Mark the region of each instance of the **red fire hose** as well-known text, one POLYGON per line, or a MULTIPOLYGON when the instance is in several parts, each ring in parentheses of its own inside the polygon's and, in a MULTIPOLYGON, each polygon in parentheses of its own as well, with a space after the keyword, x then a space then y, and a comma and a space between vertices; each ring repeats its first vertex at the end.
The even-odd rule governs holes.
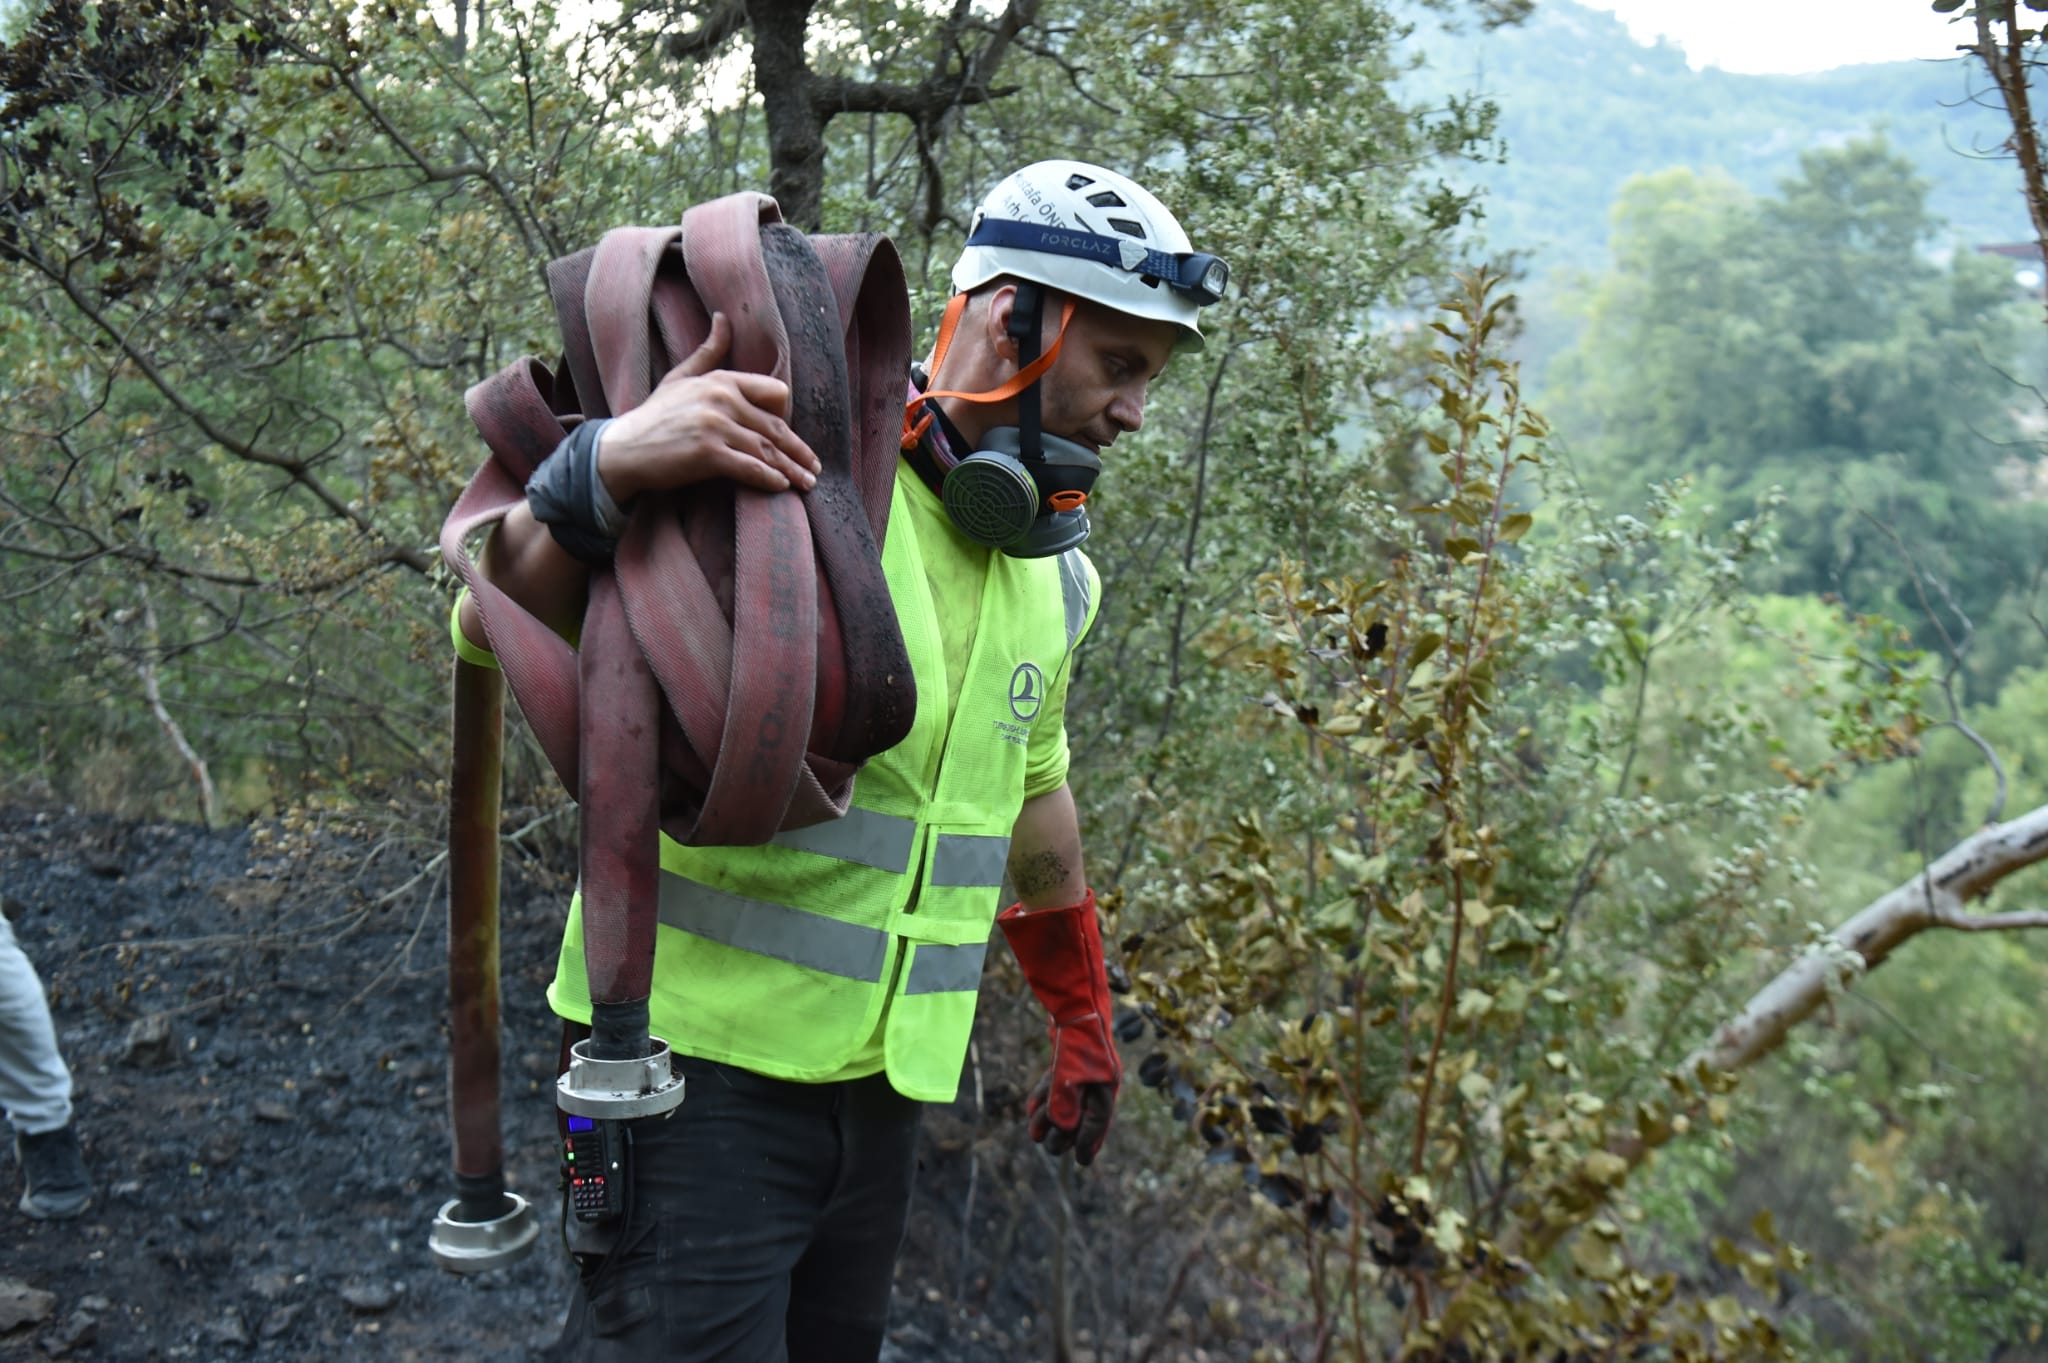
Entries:
MULTIPOLYGON (((441 528, 442 555, 470 590, 506 682, 554 770, 580 800, 584 947, 597 1029, 636 1017, 643 1046, 657 913, 658 828, 687 845, 745 845, 844 814, 859 764, 905 737, 916 711, 910 667, 880 564, 911 348, 906 287, 896 250, 880 235, 810 238, 783 224, 773 199, 741 193, 690 209, 677 228, 616 228, 595 247, 553 262, 548 275, 566 352, 558 373, 528 357, 469 390, 466 406, 492 452, 441 528), (579 421, 629 411, 705 339, 714 310, 733 322, 729 367, 774 375, 791 386, 790 423, 823 464, 813 490, 770 494, 722 481, 639 498, 611 569, 594 570, 578 649, 572 647, 485 578, 470 559, 468 541, 520 502, 527 477, 579 421)), ((490 1047, 459 1042, 453 1056, 456 1101, 488 1105, 491 1129, 457 1115, 457 1174, 467 1179, 497 1165, 495 1037, 490 1047)), ((491 1005, 495 1004, 495 928, 458 930, 451 898, 451 980, 483 980, 472 953, 489 941, 491 1005)), ((463 713, 459 681, 456 734, 476 740, 478 725, 463 713)))

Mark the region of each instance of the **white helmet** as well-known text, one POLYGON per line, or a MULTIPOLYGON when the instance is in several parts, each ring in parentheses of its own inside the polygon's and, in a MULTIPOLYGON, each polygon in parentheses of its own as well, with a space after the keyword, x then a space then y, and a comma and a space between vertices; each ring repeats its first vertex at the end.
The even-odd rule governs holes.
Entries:
POLYGON ((1203 343, 1198 321, 1199 308, 1220 300, 1228 285, 1228 268, 1218 257, 1195 252, 1175 217, 1152 194, 1124 175, 1077 160, 1049 160, 1028 165, 994 186, 975 213, 966 245, 950 276, 955 290, 962 293, 1004 276, 1032 281, 1129 315, 1171 322, 1182 329, 1180 348, 1199 349, 1203 343))

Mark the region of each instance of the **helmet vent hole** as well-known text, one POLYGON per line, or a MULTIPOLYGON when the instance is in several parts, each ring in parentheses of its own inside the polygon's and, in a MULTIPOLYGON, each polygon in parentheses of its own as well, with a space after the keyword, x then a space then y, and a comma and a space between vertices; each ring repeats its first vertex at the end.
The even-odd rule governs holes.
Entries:
POLYGON ((1095 182, 1089 177, 1077 173, 1069 176, 1065 186, 1068 190, 1079 190, 1095 182))
POLYGON ((1088 197, 1088 202, 1095 207, 1104 208, 1122 208, 1128 206, 1125 200, 1113 190, 1104 190, 1088 197))
POLYGON ((1129 236, 1143 240, 1146 236, 1145 226, 1137 220, 1125 218, 1111 218, 1107 220, 1109 226, 1129 236))

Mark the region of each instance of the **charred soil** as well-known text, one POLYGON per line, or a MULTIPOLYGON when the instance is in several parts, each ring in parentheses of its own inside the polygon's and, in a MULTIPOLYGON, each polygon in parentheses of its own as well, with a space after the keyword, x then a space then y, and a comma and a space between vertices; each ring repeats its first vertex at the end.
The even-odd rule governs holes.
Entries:
MULTIPOLYGON (((551 1091, 560 1031, 544 1000, 562 917, 558 879, 508 862, 502 909, 504 1126, 508 1184, 542 1209, 546 1226, 538 1251, 510 1268, 460 1277, 437 1268, 427 1248, 434 1211, 453 1194, 447 1104, 445 936, 437 875, 418 850, 337 835, 121 822, 62 812, 0 807, 0 901, 44 978, 76 1085, 76 1121, 99 1192, 79 1220, 39 1224, 17 1211, 18 1171, 0 1160, 0 1353, 113 1360, 214 1359, 528 1360, 545 1357, 568 1298, 570 1266, 556 1236, 559 1199, 551 1091)), ((970 1083, 961 1103, 928 1114, 919 1198, 901 1263, 888 1359, 982 1362, 1047 1357, 1039 1265, 1046 1233, 1003 1194, 1033 1173, 1015 1125, 1016 1090, 970 1083)))

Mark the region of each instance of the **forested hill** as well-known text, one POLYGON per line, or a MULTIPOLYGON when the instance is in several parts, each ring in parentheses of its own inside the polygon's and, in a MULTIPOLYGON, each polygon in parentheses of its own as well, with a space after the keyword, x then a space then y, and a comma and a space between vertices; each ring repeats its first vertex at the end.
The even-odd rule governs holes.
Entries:
POLYGON ((1497 102, 1507 161, 1476 172, 1491 191, 1484 237, 1495 248, 1533 251, 1532 268, 1540 274, 1559 267, 1597 269, 1603 260, 1610 205, 1627 177, 1679 165, 1721 168, 1754 191, 1767 192, 1796 170, 1799 152, 1880 130, 1930 184, 1930 208, 1948 223, 1947 240, 1962 247, 2029 237, 2016 171, 2006 162, 1971 154, 1996 147, 2010 130, 1999 110, 1971 100, 1983 77, 1963 61, 1911 61, 1845 67, 1812 76, 1759 76, 1690 69, 1679 47, 1638 44, 1615 16, 1565 0, 1543 0, 1526 23, 1489 33, 1446 34, 1423 24, 1416 34, 1429 64, 1416 78, 1436 90, 1476 90, 1497 102))

